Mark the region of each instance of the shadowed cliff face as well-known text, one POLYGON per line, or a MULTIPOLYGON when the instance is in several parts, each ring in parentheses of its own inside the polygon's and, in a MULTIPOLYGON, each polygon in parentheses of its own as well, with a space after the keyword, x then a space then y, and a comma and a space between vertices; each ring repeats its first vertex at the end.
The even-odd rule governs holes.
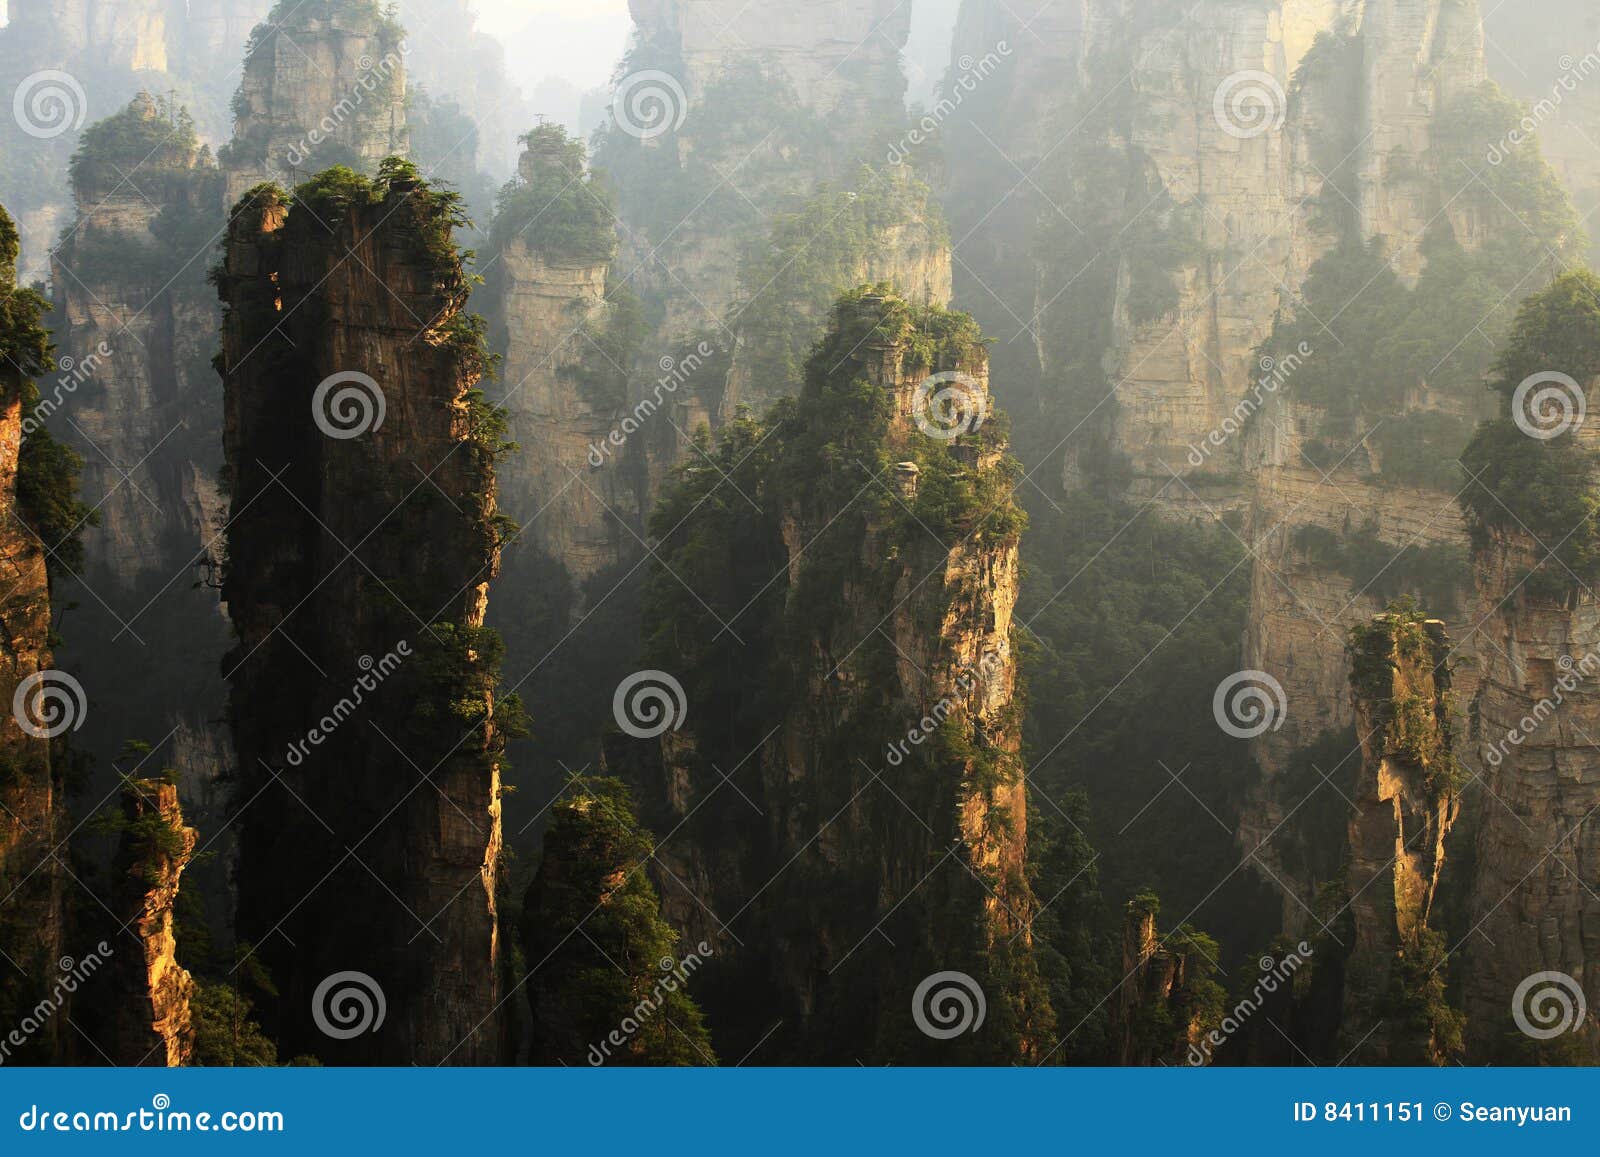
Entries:
POLYGON ((217 665, 228 644, 226 616, 201 564, 220 555, 225 502, 216 482, 221 469, 221 388, 212 364, 220 312, 205 278, 223 216, 221 175, 198 139, 187 111, 142 93, 126 109, 86 130, 73 164, 77 218, 53 253, 56 336, 63 357, 43 389, 41 408, 32 421, 57 429, 85 460, 83 493, 100 514, 100 528, 86 539, 82 584, 69 584, 64 593, 80 606, 62 656, 84 680, 97 702, 79 742, 106 765, 131 737, 162 745, 165 764, 177 769, 205 827, 224 802, 218 784, 232 764, 222 720, 225 696, 217 665))
POLYGON ((451 238, 459 220, 452 197, 431 190, 401 161, 375 183, 336 169, 290 198, 271 187, 252 191, 232 217, 219 287, 224 304, 225 434, 233 520, 224 594, 240 643, 225 663, 232 685, 232 722, 240 768, 239 934, 268 966, 283 996, 270 1025, 287 1056, 306 1051, 336 1062, 484 1063, 497 1058, 500 755, 507 706, 492 695, 500 643, 481 623, 503 527, 497 517, 493 463, 501 448, 501 422, 474 390, 486 366, 479 323, 463 313, 469 288, 451 238), (359 973, 372 1009, 355 1035, 346 1021, 326 1021, 348 973, 359 973))
POLYGON ((1023 871, 1026 819, 1012 634, 1021 517, 1008 498, 1011 475, 1000 420, 989 413, 986 351, 971 319, 865 291, 846 296, 810 362, 801 399, 776 406, 764 423, 738 421, 682 471, 652 522, 662 561, 645 608, 649 662, 659 665, 618 692, 618 722, 633 736, 663 735, 657 742, 616 740, 610 758, 638 762, 652 797, 652 827, 666 834, 654 857, 666 912, 692 942, 707 940, 717 955, 703 989, 709 1020, 752 1035, 720 1041, 723 1055, 739 1055, 771 1028, 763 1059, 845 1063, 858 1058, 1017 1059, 1044 1051, 1051 1020, 1028 949, 1033 900, 1023 871), (920 981, 942 971, 961 971, 987 993, 988 1025, 957 1042, 919 1034, 911 1006, 920 981), (666 734, 645 708, 668 702, 666 734))
MULTIPOLYGON (((14 283, 20 241, 11 218, 0 208, 0 373, 0 689, 8 709, 0 721, 0 892, 0 946, 12 962, 0 962, 0 1013, 13 1025, 43 996, 54 978, 62 944, 65 866, 57 853, 66 830, 64 782, 51 739, 81 721, 84 703, 66 703, 62 693, 72 685, 54 672, 49 646, 50 594, 46 568, 47 544, 40 537, 36 512, 28 508, 22 447, 24 416, 33 399, 29 375, 45 368, 49 342, 40 324, 43 302, 14 283), (10 705, 22 704, 21 716, 10 705)), ((28 1045, 38 1059, 55 1057, 63 1019, 49 1017, 28 1045)))

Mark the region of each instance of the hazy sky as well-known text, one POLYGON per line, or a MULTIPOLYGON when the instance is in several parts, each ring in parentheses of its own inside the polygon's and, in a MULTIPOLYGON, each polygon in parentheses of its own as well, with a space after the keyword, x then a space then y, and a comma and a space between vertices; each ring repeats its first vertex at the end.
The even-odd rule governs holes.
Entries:
MULTIPOLYGON (((626 0, 477 0, 481 28, 499 37, 508 46, 508 67, 517 81, 528 88, 541 79, 560 76, 585 90, 605 84, 624 49, 631 26, 626 0)), ((912 41, 907 53, 912 98, 924 98, 948 62, 950 37, 960 0, 914 0, 912 41)))

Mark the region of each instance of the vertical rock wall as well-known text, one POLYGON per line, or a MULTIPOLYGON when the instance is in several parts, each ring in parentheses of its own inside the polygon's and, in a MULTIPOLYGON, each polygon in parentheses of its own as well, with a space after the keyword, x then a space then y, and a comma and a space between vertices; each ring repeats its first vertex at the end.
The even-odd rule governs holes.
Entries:
POLYGON ((115 960, 118 983, 115 1028, 116 1062, 123 1066, 180 1067, 192 1062, 195 1033, 189 1004, 196 988, 191 975, 177 962, 173 915, 184 871, 199 839, 195 830, 185 826, 176 784, 153 780, 130 781, 122 798, 122 842, 116 865, 116 915, 137 940, 142 952, 123 951, 115 960))
POLYGON ((223 272, 226 443, 234 516, 224 594, 240 643, 227 661, 240 775, 239 934, 266 962, 282 995, 272 1024, 288 1055, 307 1051, 341 1063, 487 1063, 500 1056, 497 893, 501 851, 499 755, 504 741, 493 688, 499 641, 481 625, 503 528, 497 517, 493 463, 502 445, 497 419, 474 392, 487 362, 476 327, 464 312, 470 286, 454 249, 452 201, 426 187, 402 163, 372 185, 321 181, 308 202, 262 187, 241 205, 230 226, 223 272), (335 1039, 322 1019, 330 999, 350 973, 382 994, 359 1035, 335 1039))
MULTIPOLYGON (((61 698, 62 684, 52 682, 50 590, 46 570, 46 545, 31 527, 21 503, 18 482, 29 373, 40 371, 47 341, 39 323, 41 307, 15 284, 19 239, 11 218, 0 208, 0 296, 6 305, 0 321, 0 341, 8 354, 0 364, 0 598, 0 693, 10 708, 0 722, 0 896, 0 943, 11 962, 0 962, 0 1007, 15 1024, 49 988, 63 947, 65 867, 57 852, 67 831, 63 774, 50 738, 81 718, 83 703, 69 705, 61 698)), ((52 1016, 31 1043, 41 1057, 52 1058, 65 1023, 52 1016)))
POLYGON ((1411 612, 1384 615, 1351 634, 1351 683, 1363 759, 1348 829, 1347 896, 1352 939, 1345 962, 1342 1036, 1358 1064, 1441 1063, 1460 1047, 1459 1027, 1440 1026, 1438 1013, 1420 1018, 1401 1015, 1406 1003, 1427 1003, 1427 988, 1444 989, 1446 976, 1429 972, 1433 965, 1443 966, 1442 945, 1429 925, 1446 857, 1446 841, 1458 813, 1460 778, 1454 752, 1451 677, 1452 646, 1443 624, 1411 612))

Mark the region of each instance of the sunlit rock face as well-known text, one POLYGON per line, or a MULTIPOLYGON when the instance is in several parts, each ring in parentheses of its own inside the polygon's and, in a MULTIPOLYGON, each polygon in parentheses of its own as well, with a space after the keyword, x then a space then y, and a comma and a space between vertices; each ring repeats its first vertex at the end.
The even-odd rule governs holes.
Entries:
POLYGON ((117 918, 136 939, 139 951, 120 951, 113 962, 118 983, 114 1038, 117 1064, 138 1067, 182 1067, 191 1063, 194 1049, 194 1029, 190 1005, 196 982, 178 962, 173 918, 183 875, 199 840, 196 830, 185 825, 176 784, 158 780, 130 780, 123 791, 122 808, 124 831, 116 864, 115 897, 117 918))
POLYGON ((1428 964, 1444 962, 1443 941, 1429 928, 1447 855, 1447 842, 1459 812, 1462 781, 1454 754, 1451 666, 1454 651, 1443 623, 1412 614, 1386 614, 1355 631, 1350 643, 1352 697, 1362 753, 1349 823, 1346 893, 1352 935, 1343 967, 1344 996, 1340 1036, 1358 1064, 1443 1063, 1460 1043, 1444 1024, 1383 1015, 1395 991, 1426 1008, 1428 992, 1445 988, 1445 977, 1430 974, 1428 964))
MULTIPOLYGON (((664 911, 688 936, 712 943, 725 980, 705 991, 715 1007, 769 1007, 786 1020, 772 1055, 833 1064, 858 1056, 917 1055, 924 1041, 903 1015, 920 980, 945 968, 991 979, 990 1008, 1004 987, 1016 1016, 974 1047, 994 1059, 1035 1057, 1048 1047, 1048 1001, 1030 987, 1029 924, 1034 903, 1025 873, 1027 802, 1021 771, 1018 669, 1012 629, 1020 566, 1013 506, 986 507, 965 489, 950 515, 975 532, 952 545, 904 513, 927 510, 955 462, 982 494, 1005 473, 1005 441, 987 430, 958 434, 944 451, 918 425, 917 385, 934 369, 963 375, 975 399, 988 397, 987 353, 975 327, 950 330, 949 314, 921 315, 896 298, 865 293, 840 304, 793 419, 765 440, 771 451, 736 470, 735 484, 766 499, 761 510, 730 510, 718 529, 687 521, 661 544, 665 563, 705 590, 713 609, 743 639, 792 639, 780 660, 726 665, 745 648, 710 620, 703 634, 664 601, 646 605, 646 636, 662 640, 679 621, 680 657, 654 656, 674 669, 688 696, 680 727, 657 740, 616 738, 607 755, 615 766, 632 766, 646 785, 654 828, 675 834, 657 849, 664 911), (851 504, 855 454, 888 464, 883 493, 864 504, 851 504), (817 444, 832 429, 849 442, 839 464, 818 470, 817 444), (875 1011, 868 1017, 850 1011, 851 992, 875 1011), (984 531, 962 519, 983 519, 986 509, 996 520, 984 531), (713 769, 738 766, 731 786, 713 769), (825 548, 807 549, 831 525, 825 548)), ((714 474, 692 471, 663 507, 666 528, 714 474)), ((736 460, 760 433, 734 427, 725 460, 736 460)))

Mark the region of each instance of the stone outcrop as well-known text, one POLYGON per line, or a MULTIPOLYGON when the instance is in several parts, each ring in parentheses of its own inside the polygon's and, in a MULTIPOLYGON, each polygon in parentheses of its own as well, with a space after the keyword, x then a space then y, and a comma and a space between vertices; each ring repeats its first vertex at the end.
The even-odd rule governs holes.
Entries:
MULTIPOLYGON (((1438 0, 1239 0, 1159 16, 1124 0, 1020 7, 972 0, 963 6, 952 72, 972 81, 946 123, 944 151, 965 156, 1000 150, 1012 165, 955 167, 949 204, 958 237, 980 230, 958 255, 957 297, 997 320, 1031 318, 1032 350, 1007 352, 1007 376, 1024 385, 1007 407, 1038 421, 1024 450, 1035 477, 1060 476, 1062 492, 1107 486, 1174 519, 1222 523, 1250 556, 1251 594, 1240 669, 1266 671, 1285 689, 1286 716, 1254 744, 1264 777, 1249 789, 1238 840, 1285 897, 1285 927, 1300 930, 1317 885, 1280 825, 1301 798, 1283 799, 1283 778, 1296 752, 1352 725, 1343 634, 1403 592, 1427 597, 1429 611, 1448 620, 1467 661, 1477 644, 1467 618, 1466 526, 1455 510, 1455 476, 1401 479, 1424 429, 1435 431, 1425 452, 1451 463, 1484 413, 1477 365, 1461 373, 1440 350, 1382 401, 1362 400, 1359 421, 1300 385, 1316 371, 1299 367, 1357 344, 1340 321, 1365 277, 1324 308, 1307 311, 1303 296, 1319 260, 1351 246, 1375 245, 1379 270, 1413 287, 1441 245, 1471 254, 1497 234, 1523 235, 1535 211, 1479 195, 1466 176, 1485 162, 1457 115, 1447 143, 1438 130, 1446 114, 1482 94, 1486 71, 1477 4, 1438 0), (1297 314, 1315 338, 1290 361, 1271 342, 1297 314)), ((1504 301, 1538 286, 1540 257, 1562 243, 1542 237, 1463 329, 1504 301)))
POLYGON ((227 660, 240 779, 238 933, 267 965, 282 996, 263 1022, 289 1056, 305 1051, 339 1063, 487 1063, 499 1058, 500 755, 511 718, 494 693, 499 641, 481 624, 505 526, 496 511, 494 461, 503 448, 501 419, 474 391, 488 365, 479 324, 464 313, 470 285, 455 249, 456 202, 426 186, 404 162, 390 162, 376 183, 329 173, 292 200, 271 186, 257 189, 236 209, 218 282, 224 304, 225 441, 233 507, 223 593, 239 642, 227 660), (358 989, 366 1015, 352 1015, 358 989))
POLYGON ((228 645, 227 621, 203 563, 219 557, 226 502, 217 485, 221 469, 221 391, 211 362, 221 313, 205 280, 221 223, 222 178, 184 110, 142 93, 123 111, 85 131, 74 167, 75 223, 52 255, 60 367, 44 385, 43 416, 84 459, 83 491, 101 524, 85 541, 83 628, 64 653, 96 696, 97 708, 83 735, 84 745, 105 762, 114 759, 127 739, 174 743, 161 757, 180 773, 190 799, 221 809, 217 784, 230 765, 222 720, 225 694, 217 664, 228 645))
MULTIPOLYGON (((1475 704, 1483 764, 1476 863, 1463 972, 1470 1044, 1481 1058, 1525 1059, 1533 1043, 1516 1032, 1514 997, 1525 979, 1544 972, 1562 974, 1570 1003, 1573 985, 1591 996, 1587 1020, 1569 1024, 1555 1045, 1575 1045, 1577 1055, 1593 1060, 1600 1048, 1592 996, 1600 985, 1600 948, 1594 933, 1597 903, 1588 883, 1600 869, 1600 842, 1592 819, 1600 796, 1600 760, 1593 737, 1600 734, 1600 699, 1594 678, 1600 671, 1600 610, 1589 593, 1554 600, 1524 591, 1526 574, 1550 563, 1546 548, 1518 529, 1490 534, 1476 554, 1479 607, 1485 616, 1482 687, 1475 704)), ((1543 983, 1531 998, 1548 997, 1557 986, 1543 983)), ((1536 1006, 1526 997, 1520 1013, 1529 1018, 1536 1006)), ((1529 1020, 1537 1030, 1555 1027, 1550 1020, 1529 1020)))
POLYGON ((24 92, 30 112, 25 122, 10 117, 0 126, 9 162, 0 189, 15 206, 25 245, 24 281, 49 277, 48 252, 74 214, 66 171, 81 128, 105 118, 142 89, 167 94, 192 112, 202 139, 216 144, 226 139, 232 120, 229 103, 250 31, 273 4, 270 0, 69 0, 11 0, 8 25, 0 31, 0 80, 8 93, 24 92), (51 73, 66 73, 72 81, 51 80, 51 73))
POLYGON ((1145 895, 1130 901, 1124 923, 1120 974, 1123 978, 1114 995, 1111 1015, 1116 1064, 1123 1066, 1175 1065, 1188 1062, 1211 1027, 1217 1010, 1205 1007, 1204 989, 1218 990, 1205 979, 1215 969, 1216 959, 1206 959, 1203 952, 1216 946, 1201 944, 1194 932, 1184 929, 1163 938, 1156 923, 1160 907, 1153 896, 1145 895))
POLYGON ((1453 649, 1444 624, 1411 611, 1384 614, 1350 635, 1351 683, 1362 756, 1348 828, 1347 897, 1351 941, 1345 947, 1342 1037, 1356 1064, 1443 1063, 1460 1044, 1459 1025, 1446 1010, 1419 1018, 1400 1015, 1399 1001, 1439 1004, 1446 977, 1432 970, 1444 962, 1441 940, 1429 926, 1446 858, 1446 841, 1459 811, 1461 780, 1454 752, 1451 667, 1453 649))
POLYGON ((408 140, 405 115, 407 46, 404 30, 376 0, 339 0, 332 4, 310 5, 281 0, 253 36, 234 104, 236 119, 233 139, 220 156, 227 175, 227 203, 231 205, 254 184, 276 180, 291 186, 335 164, 370 173, 383 158, 406 152, 408 140))
POLYGON ((189 1004, 196 988, 192 976, 177 962, 173 915, 182 876, 197 844, 197 831, 185 825, 176 783, 145 779, 128 782, 122 797, 121 846, 116 866, 116 915, 137 940, 143 951, 118 953, 115 961, 118 986, 115 1029, 116 1063, 125 1066, 181 1067, 192 1062, 195 1033, 189 1004))
MULTIPOLYGON (((15 1025, 47 991, 61 955, 66 869, 57 852, 67 831, 63 775, 51 738, 81 721, 85 703, 71 700, 71 684, 55 674, 50 647, 51 610, 46 549, 19 492, 24 420, 32 401, 29 374, 42 371, 48 343, 39 321, 43 304, 15 285, 19 240, 11 218, 0 208, 0 341, 7 354, 0 364, 0 624, 4 645, 0 653, 0 693, 10 707, 0 723, 0 910, 0 944, 9 960, 0 973, 0 1011, 15 1025)), ((51 1016, 30 1043, 40 1057, 55 1058, 64 1020, 51 1016)))
POLYGON ((604 193, 586 177, 584 148, 555 126, 543 126, 529 135, 518 169, 522 188, 531 191, 528 220, 508 210, 495 229, 505 240, 492 261, 490 322, 504 352, 503 391, 511 434, 523 449, 500 473, 501 501, 524 527, 517 549, 538 549, 560 564, 575 587, 622 558, 630 539, 615 525, 613 511, 624 510, 636 521, 639 499, 627 494, 609 436, 622 417, 627 374, 632 352, 610 347, 603 335, 622 307, 606 297, 616 233, 603 213, 594 229, 601 242, 588 246, 561 245, 559 234, 564 213, 554 207, 570 197, 578 213, 604 193), (624 393, 600 397, 590 369, 597 364, 605 377, 622 379, 624 393))
MULTIPOLYGON (((636 760, 651 787, 652 827, 668 834, 654 854, 666 913, 691 941, 713 944, 720 978, 705 989, 708 1018, 718 1025, 717 1008, 769 1007, 782 1022, 763 1058, 837 1062, 879 1056, 1022 1058, 1043 1053, 1051 1019, 1028 954, 1033 901, 1023 869, 1027 827, 1012 630, 1020 522, 999 481, 1008 476, 1003 438, 974 420, 988 409, 987 350, 970 319, 863 290, 842 299, 809 367, 806 390, 770 432, 749 421, 731 425, 704 468, 689 467, 656 516, 662 562, 700 594, 684 597, 664 572, 646 610, 646 633, 662 672, 645 673, 619 692, 619 718, 632 736, 647 735, 651 697, 668 706, 672 729, 656 742, 616 740, 611 761, 636 760), (989 1024, 938 1054, 909 1013, 919 981, 957 969, 987 988, 989 1024), (934 371, 960 377, 946 427, 934 427, 918 386, 934 371), (757 510, 734 498, 684 519, 725 471, 741 493, 761 496, 757 510)), ((763 1029, 732 1013, 724 1053, 741 1050, 730 1034, 763 1029)))

